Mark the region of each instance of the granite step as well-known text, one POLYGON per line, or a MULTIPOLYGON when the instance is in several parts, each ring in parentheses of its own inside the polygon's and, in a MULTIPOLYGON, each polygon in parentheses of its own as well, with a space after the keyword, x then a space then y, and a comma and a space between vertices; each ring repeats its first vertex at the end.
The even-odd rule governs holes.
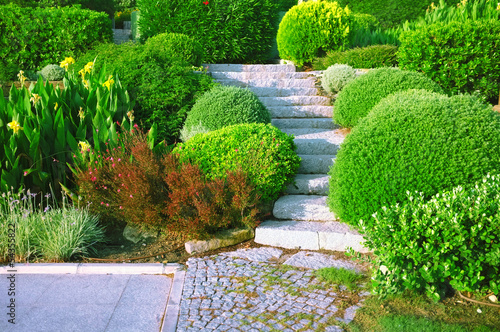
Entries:
POLYGON ((288 220, 284 221, 272 220, 268 220, 261 223, 257 228, 255 232, 255 242, 260 244, 290 249, 325 250, 346 251, 349 246, 356 251, 364 253, 369 252, 367 248, 363 246, 364 239, 358 232, 347 225, 338 221, 322 222, 306 221, 288 220))
POLYGON ((251 65, 239 64, 203 64, 203 67, 208 68, 208 72, 274 72, 272 73, 279 72, 296 72, 296 67, 293 65, 276 65, 272 64, 268 65, 260 64, 251 65))
POLYGON ((261 97, 259 98, 266 107, 270 107, 297 106, 306 106, 310 105, 317 106, 330 106, 331 108, 330 102, 330 98, 322 96, 289 96, 285 97, 261 97))
POLYGON ((280 119, 272 119, 272 124, 277 127, 283 130, 286 129, 294 129, 306 131, 312 131, 312 134, 316 130, 329 130, 341 128, 333 122, 331 118, 308 118, 304 119, 288 118, 282 118, 280 119))
POLYGON ((232 72, 220 71, 222 72, 214 71, 207 71, 214 79, 219 80, 223 80, 227 79, 234 80, 255 80, 284 79, 288 80, 295 79, 301 79, 310 78, 315 79, 315 75, 310 74, 306 72, 232 72))
POLYGON ((270 112, 273 119, 286 118, 329 118, 330 121, 332 121, 333 111, 333 106, 323 106, 310 105, 306 106, 277 106, 267 107, 270 112))
POLYGON ((293 87, 287 88, 263 87, 255 87, 251 86, 247 88, 254 93, 258 97, 280 97, 309 96, 316 97, 318 93, 318 88, 297 88, 293 87))
POLYGON ((329 181, 329 176, 326 174, 296 174, 295 179, 295 184, 289 184, 286 189, 285 192, 289 194, 300 195, 320 195, 324 196, 328 195, 329 181))
POLYGON ((304 155, 298 154, 301 159, 300 165, 298 169, 297 174, 328 174, 331 166, 334 163, 335 155, 304 155))
POLYGON ((337 219, 333 213, 329 211, 329 209, 326 204, 327 196, 317 195, 287 195, 281 197, 275 202, 273 210, 273 216, 278 219, 291 220, 316 221, 334 221, 337 219))
POLYGON ((231 86, 235 86, 243 88, 254 87, 269 87, 282 89, 285 88, 315 88, 316 84, 314 79, 270 79, 266 80, 260 79, 239 79, 241 80, 233 79, 216 79, 215 81, 223 85, 231 86))

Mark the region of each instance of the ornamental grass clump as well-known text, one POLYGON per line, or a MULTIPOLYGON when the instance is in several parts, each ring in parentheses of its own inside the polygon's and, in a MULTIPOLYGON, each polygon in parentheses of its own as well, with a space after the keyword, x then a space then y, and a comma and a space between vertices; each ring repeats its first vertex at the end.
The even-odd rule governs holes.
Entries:
POLYGON ((372 214, 384 206, 389 206, 405 200, 407 191, 419 191, 427 198, 442 190, 447 190, 459 185, 465 186, 478 180, 488 172, 495 173, 500 171, 500 114, 491 110, 491 106, 482 102, 477 96, 461 95, 451 97, 423 90, 410 90, 394 94, 382 100, 352 131, 345 139, 330 170, 330 188, 328 202, 330 209, 343 221, 356 227, 361 218, 368 224, 372 214))
POLYGON ((358 78, 340 92, 335 102, 335 109, 333 117, 334 122, 344 127, 352 127, 356 126, 360 119, 366 116, 375 105, 386 96, 396 92, 412 89, 423 89, 435 92, 442 93, 443 91, 440 86, 422 73, 400 70, 396 68, 381 68, 372 70, 358 78))
POLYGON ((226 126, 244 123, 262 123, 266 124, 271 122, 271 116, 267 109, 253 92, 249 90, 231 86, 216 86, 207 92, 197 100, 193 107, 189 112, 184 125, 182 141, 186 141, 191 138, 190 133, 194 134, 202 130, 192 130, 193 127, 200 126, 208 131, 220 129, 226 126))
POLYGON ((407 192, 407 198, 402 202, 380 210, 366 223, 360 223, 366 240, 365 245, 376 252, 373 263, 376 268, 372 280, 374 292, 379 295, 400 294, 406 290, 413 290, 425 293, 435 301, 442 300, 450 286, 457 291, 468 294, 500 294, 500 240, 497 233, 500 228, 500 176, 488 174, 476 183, 464 187, 458 186, 448 191, 441 192, 428 199, 422 192, 407 192))
POLYGON ((334 64, 325 70, 321 79, 321 83, 324 90, 329 93, 333 93, 341 91, 345 86, 356 78, 356 72, 351 66, 340 64, 334 64))
POLYGON ((233 125, 201 135, 197 135, 184 143, 178 144, 173 153, 178 154, 181 162, 189 162, 199 166, 208 179, 212 179, 220 177, 225 177, 227 172, 241 169, 248 174, 251 183, 256 189, 264 202, 275 200, 288 183, 292 182, 300 163, 300 159, 295 152, 296 147, 293 141, 293 136, 289 136, 270 124, 260 124, 255 123, 233 125))

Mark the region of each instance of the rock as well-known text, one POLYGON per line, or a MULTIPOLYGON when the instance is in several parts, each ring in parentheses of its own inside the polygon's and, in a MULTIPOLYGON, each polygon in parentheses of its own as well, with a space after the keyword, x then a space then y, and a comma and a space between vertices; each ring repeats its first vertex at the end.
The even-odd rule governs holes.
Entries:
POLYGON ((250 239, 254 237, 254 229, 238 229, 236 230, 231 230, 222 232, 218 234, 215 238, 207 240, 195 240, 185 243, 185 250, 190 254, 194 254, 206 252, 212 250, 237 244, 250 239))
POLYGON ((280 258, 282 254, 282 250, 276 248, 268 247, 263 247, 261 248, 243 249, 239 249, 234 252, 230 252, 221 254, 222 256, 242 258, 252 261, 259 262, 266 262, 274 258, 280 258))
POLYGON ((127 225, 124 230, 123 233, 123 237, 128 240, 134 243, 137 243, 143 240, 145 240, 151 238, 156 238, 158 234, 158 232, 156 231, 152 231, 144 230, 132 225, 127 225))
POLYGON ((334 259, 330 256, 314 252, 301 251, 294 255, 284 262, 284 264, 292 266, 305 268, 317 270, 318 269, 331 267, 349 269, 357 272, 356 266, 349 262, 341 260, 334 259))

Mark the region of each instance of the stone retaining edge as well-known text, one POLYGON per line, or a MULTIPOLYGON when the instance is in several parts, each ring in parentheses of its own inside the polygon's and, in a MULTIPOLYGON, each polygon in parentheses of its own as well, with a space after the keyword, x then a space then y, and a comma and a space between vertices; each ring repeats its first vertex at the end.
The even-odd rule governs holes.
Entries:
POLYGON ((103 274, 174 274, 182 268, 182 265, 175 263, 137 263, 139 264, 131 263, 32 263, 28 264, 24 263, 14 264, 14 268, 7 266, 0 266, 0 274, 9 274, 13 273, 20 274, 103 274))

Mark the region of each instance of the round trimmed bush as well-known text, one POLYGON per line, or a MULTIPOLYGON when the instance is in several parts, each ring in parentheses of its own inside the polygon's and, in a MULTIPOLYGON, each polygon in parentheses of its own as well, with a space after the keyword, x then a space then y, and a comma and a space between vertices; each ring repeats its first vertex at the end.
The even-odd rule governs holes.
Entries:
POLYGON ((334 64, 326 69, 323 74, 321 81, 322 86, 325 91, 329 93, 339 92, 350 82, 356 78, 356 72, 351 66, 343 64, 334 64))
POLYGON ((270 124, 241 124, 229 126, 206 134, 195 136, 187 142, 179 144, 172 152, 179 154, 180 161, 188 161, 199 166, 209 179, 225 177, 228 171, 234 171, 241 167, 249 176, 250 180, 261 196, 262 201, 270 201, 276 199, 288 183, 292 183, 300 162, 300 158, 295 152, 296 147, 293 140, 293 136, 289 136, 270 124))
POLYGON ((186 35, 181 33, 163 33, 147 39, 144 45, 144 51, 149 55, 162 62, 169 62, 173 59, 184 61, 194 66, 200 66, 202 61, 203 54, 203 50, 198 42, 186 35))
POLYGON ((382 99, 393 93, 410 89, 423 89, 439 93, 443 93, 442 88, 422 73, 400 70, 396 68, 380 68, 372 70, 365 74, 359 77, 340 92, 335 102, 335 109, 333 117, 334 121, 338 124, 345 127, 352 127, 356 126, 359 120, 367 115, 374 106, 382 99))
POLYGON ((336 3, 321 2, 312 1, 310 2, 304 2, 291 8, 285 15, 280 23, 277 35, 277 42, 279 54, 282 59, 291 60, 295 62, 298 66, 302 66, 306 62, 311 62, 314 58, 325 55, 327 51, 336 50, 348 45, 349 28, 353 21, 353 17, 347 6, 345 9, 341 7, 336 3))
POLYGON ((494 174, 500 171, 500 114, 492 111, 491 106, 483 103, 476 96, 460 95, 451 97, 423 90, 410 90, 394 94, 384 99, 363 119, 359 123, 345 139, 337 155, 336 160, 329 173, 330 177, 329 208, 343 221, 356 226, 361 219, 367 222, 372 214, 381 208, 404 200, 406 192, 420 191, 427 197, 440 191, 450 189, 455 186, 473 183, 489 172, 494 174))
POLYGON ((193 106, 186 119, 183 131, 183 141, 190 138, 198 131, 191 129, 197 127, 205 130, 216 130, 231 125, 245 123, 271 123, 271 118, 270 113, 254 93, 249 90, 230 86, 216 86, 200 97, 193 106))
POLYGON ((64 68, 63 68, 58 65, 54 64, 50 64, 46 66, 40 71, 40 73, 45 80, 52 81, 57 81, 61 80, 64 76, 65 72, 64 68))

